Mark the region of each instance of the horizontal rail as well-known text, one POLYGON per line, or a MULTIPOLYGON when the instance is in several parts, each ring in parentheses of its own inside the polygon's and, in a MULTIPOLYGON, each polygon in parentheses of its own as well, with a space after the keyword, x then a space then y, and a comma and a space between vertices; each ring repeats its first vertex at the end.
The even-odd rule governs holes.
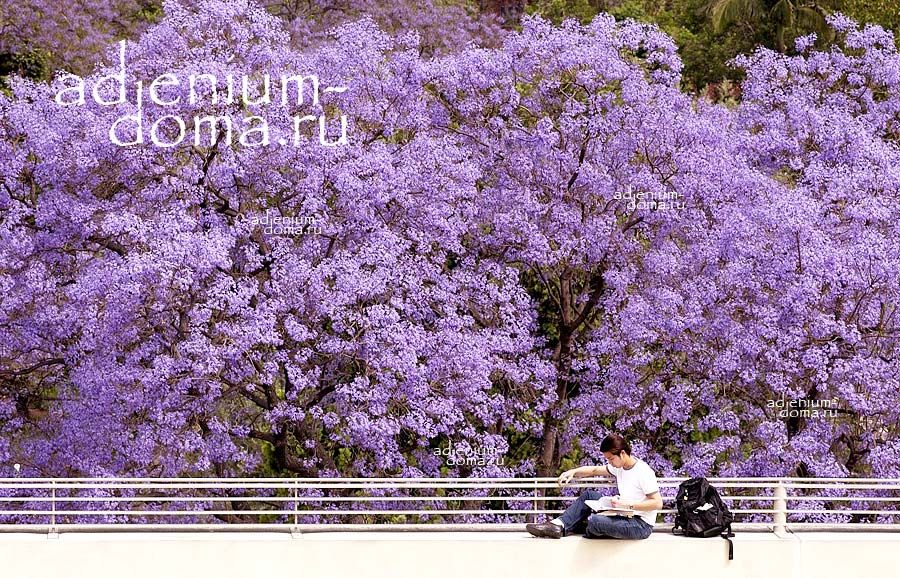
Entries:
MULTIPOLYGON (((80 510, 64 511, 56 510, 34 511, 14 510, 10 511, 0 511, 0 515, 46 516, 55 515, 114 516, 114 515, 183 516, 212 515, 221 516, 254 515, 258 516, 271 515, 294 515, 297 510, 164 510, 80 510)), ((315 515, 465 515, 493 515, 510 514, 519 515, 539 513, 548 515, 560 513, 564 510, 304 510, 299 513, 304 516, 315 515)), ((829 514, 834 513, 847 514, 900 515, 900 513, 883 510, 790 510, 788 514, 829 514)), ((730 510, 735 514, 777 513, 780 510, 730 510)), ((661 513, 673 513, 675 510, 665 510, 661 513)))
MULTIPOLYGON (((284 478, 275 480, 269 479, 260 479, 245 481, 227 478, 216 481, 207 480, 197 481, 187 478, 169 481, 156 478, 135 478, 124 480, 101 478, 38 479, 34 478, 0 478, 0 487, 12 486, 45 487, 54 486, 153 487, 268 487, 299 486, 369 487, 374 486, 394 487, 427 486, 455 487, 460 486, 494 486, 541 485, 551 487, 559 486, 556 479, 528 478, 491 479, 473 477, 458 480, 438 478, 424 479, 370 479, 366 478, 344 479, 327 478, 307 479, 284 478)), ((777 479, 768 480, 752 479, 743 480, 733 479, 708 478, 709 482, 717 486, 768 487, 776 483, 788 486, 803 487, 837 487, 870 485, 874 487, 900 487, 900 479, 865 480, 849 478, 840 482, 811 478, 803 482, 777 479)), ((581 484, 588 479, 593 486, 599 483, 615 484, 615 478, 600 476, 591 478, 581 477, 565 485, 581 484)), ((678 478, 657 478, 659 485, 676 487, 686 480, 678 478)))
MULTIPOLYGON (((109 525, 118 528, 211 528, 225 531, 249 525, 255 529, 348 528, 360 521, 373 520, 367 524, 355 524, 363 528, 386 527, 403 528, 424 526, 446 530, 459 524, 459 516, 465 516, 463 525, 508 524, 521 531, 523 522, 541 516, 557 516, 576 495, 559 495, 589 488, 615 488, 614 478, 581 478, 561 487, 554 478, 86 478, 0 478, 0 531, 9 528, 32 531, 37 527, 65 531, 109 525)), ((735 516, 734 529, 765 529, 777 531, 863 528, 896 531, 900 498, 900 479, 858 478, 736 478, 709 478, 735 516)), ((659 478, 662 497, 671 505, 678 485, 686 478, 659 478)), ((656 511, 668 520, 675 511, 670 507, 656 511)))
MULTIPOLYGON (((87 497, 48 497, 34 496, 6 497, 0 496, 0 502, 159 502, 268 502, 360 502, 398 501, 431 502, 456 501, 504 501, 508 502, 561 501, 575 501, 576 496, 395 496, 354 496, 346 497, 340 496, 332 497, 310 496, 268 496, 264 497, 246 496, 205 496, 201 497, 153 496, 143 496, 123 497, 119 496, 87 497)), ((790 501, 863 501, 900 502, 900 497, 856 496, 851 497, 831 496, 826 497, 810 496, 789 496, 783 499, 790 501)), ((773 501, 780 498, 758 495, 736 496, 721 496, 724 501, 773 501)), ((674 496, 663 496, 664 499, 674 499, 674 496)))

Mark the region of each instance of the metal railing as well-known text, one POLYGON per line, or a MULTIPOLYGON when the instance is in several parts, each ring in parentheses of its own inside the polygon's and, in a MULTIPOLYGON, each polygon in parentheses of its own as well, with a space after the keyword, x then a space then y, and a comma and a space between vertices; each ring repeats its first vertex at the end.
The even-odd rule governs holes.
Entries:
MULTIPOLYGON (((117 531, 190 530, 257 530, 299 532, 354 530, 522 531, 524 522, 555 516, 584 488, 595 488, 614 493, 615 481, 607 478, 580 479, 560 488, 554 478, 155 478, 0 478, 0 531, 31 531, 52 532, 111 530, 117 531)), ((734 530, 785 532, 799 530, 900 530, 900 479, 856 478, 709 478, 735 516, 734 530)), ((670 529, 675 492, 684 478, 661 478, 659 484, 665 507, 657 530, 670 529)))

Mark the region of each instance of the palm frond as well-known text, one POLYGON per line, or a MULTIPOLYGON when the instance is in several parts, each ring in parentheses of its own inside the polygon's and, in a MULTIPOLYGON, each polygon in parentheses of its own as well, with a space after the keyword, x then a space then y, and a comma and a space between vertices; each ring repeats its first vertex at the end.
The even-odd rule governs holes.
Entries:
POLYGON ((789 0, 779 0, 771 10, 770 13, 780 27, 793 28, 795 21, 795 5, 789 0))
POLYGON ((729 25, 739 21, 756 21, 760 19, 764 13, 765 9, 762 0, 711 0, 707 7, 707 13, 716 33, 720 33, 729 25))
POLYGON ((807 6, 800 6, 796 12, 796 26, 804 30, 814 31, 820 34, 827 34, 830 28, 826 21, 825 16, 820 10, 807 6))

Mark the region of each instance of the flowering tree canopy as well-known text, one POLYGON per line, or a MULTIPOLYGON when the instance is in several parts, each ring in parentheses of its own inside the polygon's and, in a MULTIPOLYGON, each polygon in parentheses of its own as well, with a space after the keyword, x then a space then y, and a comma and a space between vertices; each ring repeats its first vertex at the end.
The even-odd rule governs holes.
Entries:
POLYGON ((554 475, 563 458, 599 459, 599 439, 614 429, 635 440, 636 451, 662 473, 753 475, 898 475, 898 304, 900 300, 900 173, 897 149, 900 61, 889 33, 835 17, 845 48, 818 53, 806 37, 793 58, 762 49, 737 61, 748 76, 738 108, 701 103, 679 91, 681 63, 672 40, 653 27, 601 16, 586 25, 525 18, 522 30, 491 39, 472 28, 459 34, 477 42, 440 47, 418 32, 390 34, 370 17, 345 24, 304 45, 296 22, 248 0, 205 0, 192 6, 169 1, 163 17, 133 41, 108 46, 103 64, 85 78, 59 73, 50 84, 14 79, 0 103, 0 458, 39 475, 291 474, 296 475, 554 475), (452 443, 461 452, 489 450, 507 458, 503 463, 451 465, 435 450, 452 443))

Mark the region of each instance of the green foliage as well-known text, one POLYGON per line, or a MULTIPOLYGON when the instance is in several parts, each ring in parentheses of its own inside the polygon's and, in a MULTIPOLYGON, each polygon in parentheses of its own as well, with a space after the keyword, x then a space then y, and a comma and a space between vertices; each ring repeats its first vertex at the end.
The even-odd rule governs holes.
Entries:
POLYGON ((575 18, 585 24, 602 11, 606 11, 618 20, 630 19, 655 24, 676 41, 684 65, 683 76, 684 89, 696 92, 713 83, 718 83, 725 79, 733 82, 741 80, 740 72, 728 66, 726 62, 740 53, 751 52, 756 44, 764 43, 764 33, 748 36, 745 30, 730 29, 718 32, 714 30, 704 11, 709 0, 672 0, 662 3, 651 0, 626 0, 618 2, 603 2, 583 0, 540 0, 529 3, 527 11, 558 23, 567 18, 575 18))
POLYGON ((520 281, 522 285, 537 304, 537 318, 539 329, 539 334, 547 340, 547 347, 551 349, 559 342, 559 309, 549 292, 549 288, 542 282, 537 273, 531 270, 521 270, 520 275, 520 281))
POLYGON ((759 45, 791 53, 796 37, 813 32, 817 33, 819 49, 834 41, 833 34, 825 22, 824 15, 837 10, 861 22, 870 22, 895 30, 900 29, 900 11, 893 0, 670 0, 663 2, 648 0, 601 1, 595 0, 537 0, 528 4, 527 13, 539 15, 556 23, 571 17, 585 24, 604 10, 620 20, 629 18, 655 24, 676 41, 683 64, 683 89, 696 93, 704 92, 712 101, 734 100, 734 85, 742 79, 742 74, 727 64, 736 55, 750 53, 759 45))
POLYGON ((0 55, 0 90, 7 90, 6 77, 12 74, 18 75, 38 81, 50 80, 51 74, 50 62, 51 56, 49 52, 39 49, 33 49, 19 54, 5 53, 0 55))
POLYGON ((600 11, 587 0, 541 0, 541 1, 529 3, 526 8, 526 13, 538 15, 557 24, 568 18, 574 18, 583 23, 589 23, 600 11))
POLYGON ((710 0, 706 7, 706 11, 715 32, 721 32, 730 27, 737 26, 742 27, 754 33, 758 33, 767 27, 774 32, 766 35, 767 45, 773 46, 781 52, 786 52, 793 44, 794 38, 815 32, 823 45, 833 40, 833 34, 825 19, 826 15, 838 8, 840 3, 836 0, 710 0))
POLYGON ((894 31, 895 42, 900 48, 900 37, 897 33, 900 28, 900 8, 895 0, 844 0, 841 4, 841 11, 848 16, 860 22, 878 24, 894 31))
POLYGON ((134 16, 135 22, 155 23, 162 19, 164 13, 162 3, 157 2, 154 0, 149 0, 143 3, 143 4, 134 16))
POLYGON ((560 473, 580 466, 584 454, 579 442, 575 439, 572 449, 566 454, 560 457, 560 473))
POLYGON ((508 429, 504 432, 504 436, 508 441, 509 449, 505 456, 505 461, 511 464, 522 463, 532 458, 538 453, 539 449, 538 444, 535 443, 536 440, 529 434, 508 429))
POLYGON ((278 466, 275 454, 275 447, 269 442, 260 441, 258 443, 262 457, 256 471, 254 473, 261 477, 279 477, 285 474, 283 473, 278 466))
POLYGON ((728 65, 728 61, 739 54, 752 51, 756 44, 763 43, 759 35, 748 35, 745 31, 734 29, 715 31, 704 11, 708 0, 681 0, 664 3, 659 3, 648 0, 627 0, 609 11, 618 19, 630 18, 655 24, 676 41, 683 64, 682 85, 686 91, 698 92, 708 85, 720 83, 724 80, 735 82, 741 80, 741 73, 728 65))
POLYGON ((740 23, 753 22, 764 19, 769 12, 765 0, 710 0, 705 9, 715 32, 722 32, 726 27, 740 23))

